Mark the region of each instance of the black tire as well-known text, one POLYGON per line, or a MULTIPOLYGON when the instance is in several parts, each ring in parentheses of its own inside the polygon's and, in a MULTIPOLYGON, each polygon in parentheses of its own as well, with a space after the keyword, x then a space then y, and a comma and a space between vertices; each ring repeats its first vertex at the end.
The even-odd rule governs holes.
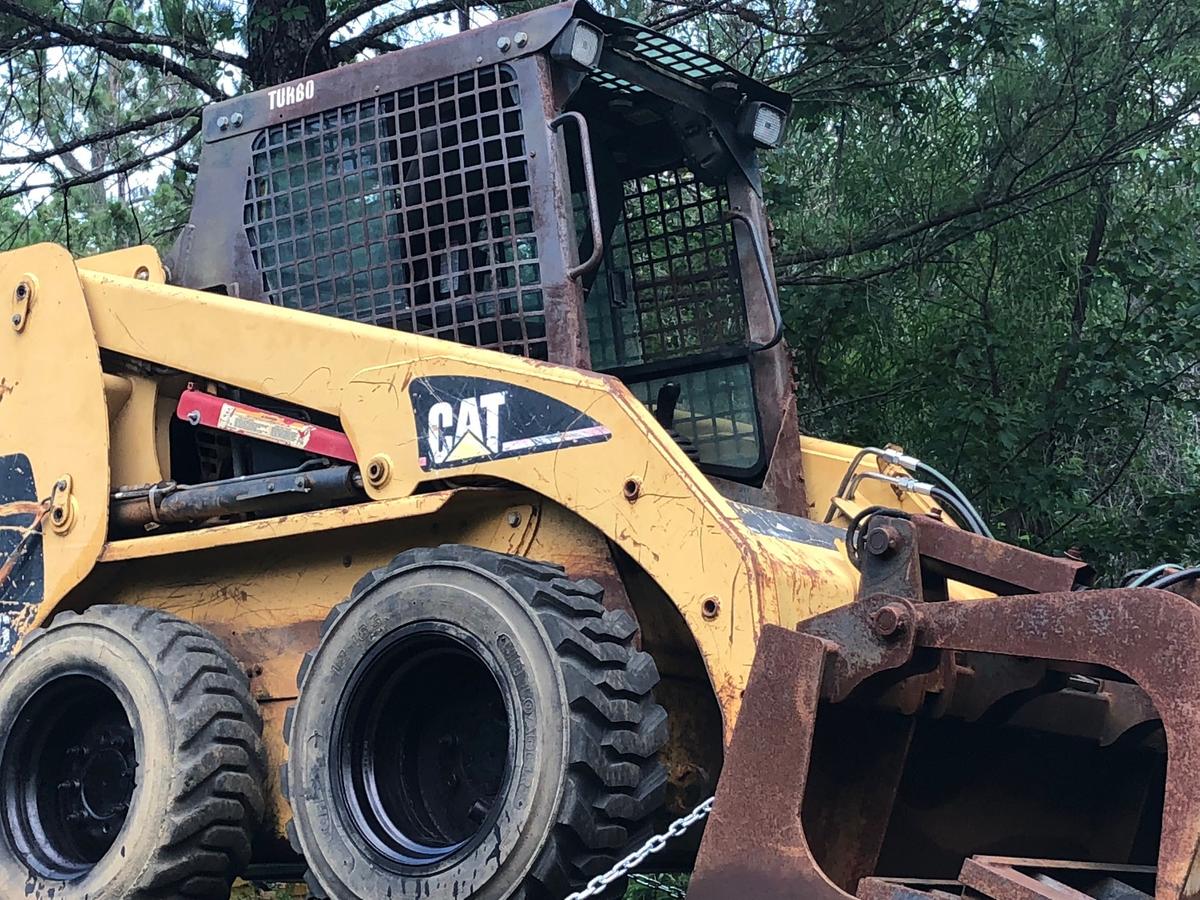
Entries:
POLYGON ((153 898, 228 898, 233 879, 249 861, 251 836, 262 816, 265 767, 260 716, 241 668, 218 640, 203 628, 157 610, 123 606, 95 606, 83 614, 61 613, 47 629, 33 631, 0 674, 0 897, 53 897, 57 900, 149 900, 153 898))
POLYGON ((407 551, 360 580, 347 600, 332 610, 323 627, 321 642, 304 660, 298 677, 299 697, 284 726, 290 752, 282 783, 295 815, 288 832, 309 865, 309 886, 315 895, 340 900, 413 896, 428 900, 559 900, 616 862, 631 845, 649 835, 649 820, 662 804, 666 777, 657 755, 667 737, 666 713, 651 697, 659 676, 651 656, 633 648, 634 620, 624 611, 605 611, 597 583, 566 579, 561 568, 469 547, 446 546, 407 551))

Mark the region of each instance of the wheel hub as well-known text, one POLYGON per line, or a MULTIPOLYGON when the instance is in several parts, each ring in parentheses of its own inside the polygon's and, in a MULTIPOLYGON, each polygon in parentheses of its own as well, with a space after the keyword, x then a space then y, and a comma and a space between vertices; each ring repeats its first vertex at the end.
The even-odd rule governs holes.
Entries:
POLYGON ((340 727, 342 800, 361 834, 386 863, 402 867, 422 866, 442 861, 469 844, 483 830, 505 785, 510 759, 509 716, 496 679, 480 654, 450 636, 423 634, 399 641, 372 661, 351 688, 345 714, 340 727))
POLYGON ((46 876, 68 881, 85 873, 108 852, 124 825, 136 787, 137 760, 134 733, 122 703, 107 685, 90 676, 68 675, 52 682, 32 697, 11 737, 3 765, 3 812, 8 828, 33 849, 29 862, 46 876))
POLYGON ((114 833, 120 828, 128 811, 135 783, 136 762, 134 757, 132 730, 126 725, 105 728, 89 733, 81 743, 68 748, 65 754, 68 764, 69 777, 59 784, 66 820, 78 826, 96 840, 114 833))

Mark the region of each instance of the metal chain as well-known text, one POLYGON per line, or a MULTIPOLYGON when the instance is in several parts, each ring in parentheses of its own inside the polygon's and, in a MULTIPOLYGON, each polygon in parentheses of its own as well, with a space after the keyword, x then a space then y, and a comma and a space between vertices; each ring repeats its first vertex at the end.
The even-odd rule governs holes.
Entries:
POLYGON ((591 879, 583 889, 568 896, 565 900, 584 900, 598 895, 611 884, 628 875, 650 856, 663 850, 671 839, 682 835, 694 825, 706 818, 713 806, 714 798, 710 797, 686 815, 672 822, 665 832, 653 836, 640 847, 615 864, 610 870, 591 879))

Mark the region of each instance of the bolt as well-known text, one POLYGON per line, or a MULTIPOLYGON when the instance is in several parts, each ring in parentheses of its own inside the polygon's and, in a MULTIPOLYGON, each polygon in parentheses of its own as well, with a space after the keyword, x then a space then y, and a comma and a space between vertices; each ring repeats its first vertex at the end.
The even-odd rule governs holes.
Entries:
POLYGON ((527 33, 523 31, 519 31, 514 36, 514 40, 517 47, 521 48, 527 45, 529 38, 527 33))
POLYGON ((275 492, 275 482, 268 482, 266 485, 266 492, 275 492))
POLYGON ((198 426, 201 422, 201 414, 199 410, 192 410, 187 415, 187 422, 193 426, 198 426))
POLYGON ((507 515, 507 521, 510 526, 515 528, 520 525, 522 519, 520 513, 515 510, 510 510, 507 515))
POLYGON ((640 495, 641 483, 639 479, 631 477, 625 480, 622 487, 623 495, 627 501, 632 502, 636 500, 640 495))
POLYGON ((22 321, 22 317, 19 313, 14 313, 11 318, 11 321, 14 326, 19 326, 22 321))
POLYGON ((63 491, 67 490, 68 485, 66 479, 61 479, 56 482, 55 486, 55 490, 59 491, 63 491))
POLYGON ((702 603, 701 611, 704 618, 710 620, 716 618, 720 610, 720 604, 716 597, 708 597, 702 603))
POLYGON ((61 523, 65 518, 65 510, 61 507, 57 507, 53 510, 52 517, 56 523, 61 523))
POLYGON ((218 130, 223 131, 228 130, 230 123, 230 118, 226 116, 222 116, 217 119, 217 126, 218 130))
POLYGON ((141 266, 135 272, 135 278, 138 280, 148 281, 150 277, 150 272, 148 268, 144 266, 141 266))
POLYGON ((366 473, 368 482, 375 488, 383 487, 390 479, 391 464, 389 458, 385 454, 380 454, 371 459, 367 465, 366 473))
POLYGON ((502 36, 497 40, 496 47, 502 52, 506 52, 511 48, 512 42, 507 36, 502 36))
POLYGON ((876 633, 880 636, 886 638, 895 636, 902 632, 908 625, 908 613, 906 608, 900 604, 892 603, 879 608, 872 616, 872 624, 876 633))
POLYGON ((27 297, 29 290, 28 283, 22 282, 17 285, 15 293, 16 293, 16 299, 23 300, 27 297))
POLYGON ((886 556, 895 551, 900 541, 900 535, 893 526, 884 525, 872 527, 868 532, 865 543, 867 551, 875 556, 886 556))
POLYGON ((243 124, 244 120, 243 114, 239 112, 234 112, 230 118, 230 122, 233 127, 239 127, 243 124))

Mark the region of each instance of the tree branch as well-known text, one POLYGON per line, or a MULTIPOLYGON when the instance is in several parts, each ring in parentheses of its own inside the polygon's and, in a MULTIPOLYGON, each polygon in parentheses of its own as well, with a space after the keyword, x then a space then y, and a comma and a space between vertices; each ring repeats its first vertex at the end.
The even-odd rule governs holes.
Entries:
POLYGON ((46 150, 32 152, 22 156, 0 157, 0 165, 17 165, 43 162, 97 142, 108 140, 145 129, 166 122, 181 120, 200 115, 201 107, 180 107, 155 114, 103 131, 90 134, 64 142, 46 150))
MULTIPOLYGON (((403 13, 388 17, 369 27, 359 34, 340 43, 333 48, 333 52, 339 61, 349 61, 359 52, 369 46, 389 32, 406 26, 427 17, 455 11, 460 8, 461 3, 454 0, 440 0, 403 13)), ((374 6, 380 5, 375 1, 374 6)))
POLYGON ((17 187, 0 191, 0 200, 37 190, 67 191, 74 187, 95 183, 109 177, 126 173, 146 163, 178 151, 188 144, 200 131, 201 125, 197 122, 175 141, 161 149, 110 167, 62 181, 32 184, 25 183, 17 187))
POLYGON ((129 44, 113 40, 103 34, 96 34, 76 26, 41 15, 12 0, 0 0, 0 12, 14 16, 44 31, 56 33, 77 45, 93 47, 115 58, 136 62, 170 73, 212 97, 225 97, 224 93, 219 87, 203 78, 187 66, 172 60, 159 53, 137 48, 129 44))

